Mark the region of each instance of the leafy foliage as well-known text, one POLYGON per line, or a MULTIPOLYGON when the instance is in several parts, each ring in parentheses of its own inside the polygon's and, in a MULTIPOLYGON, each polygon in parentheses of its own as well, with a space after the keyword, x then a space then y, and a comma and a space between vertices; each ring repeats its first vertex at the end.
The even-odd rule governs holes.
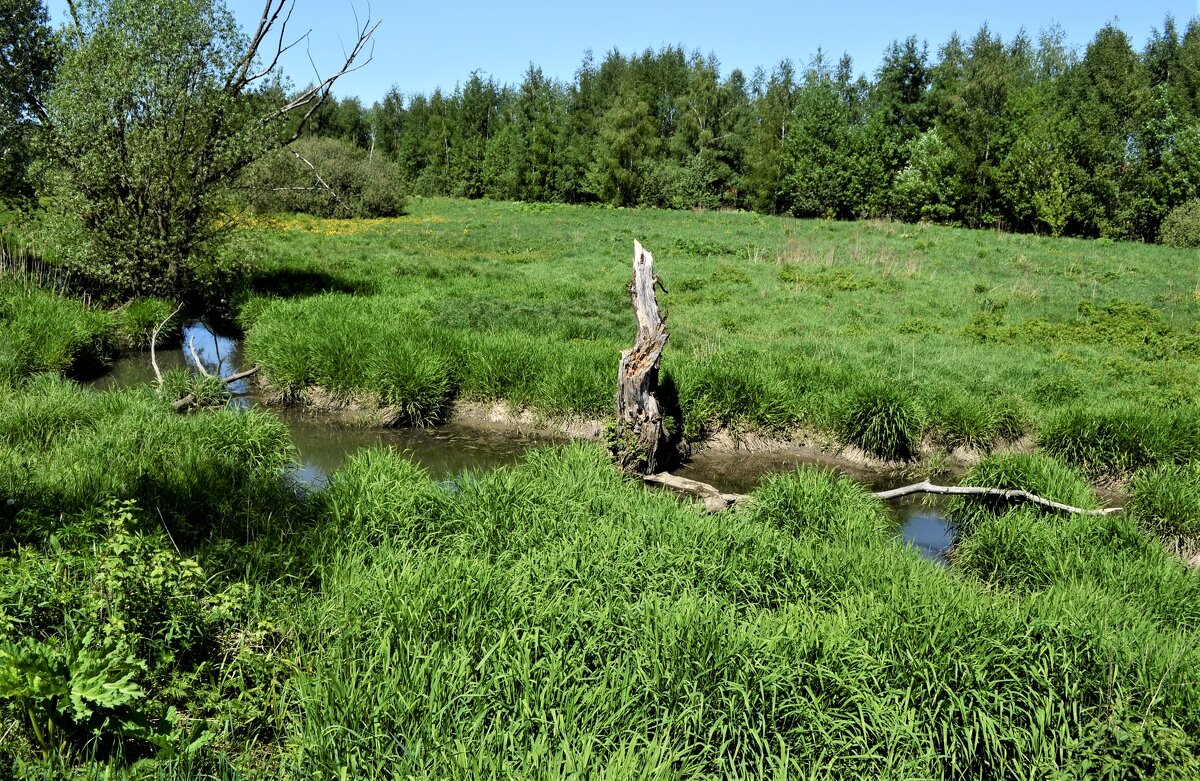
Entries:
POLYGON ((1189 249, 1200 248, 1200 199, 1192 199, 1173 208, 1162 222, 1158 237, 1159 242, 1168 246, 1189 249))
POLYGON ((323 217, 352 218, 393 217, 403 212, 404 197, 400 187, 399 172, 394 163, 379 156, 373 160, 362 150, 346 142, 328 138, 307 138, 272 153, 247 170, 243 178, 249 204, 257 212, 300 212, 323 217))

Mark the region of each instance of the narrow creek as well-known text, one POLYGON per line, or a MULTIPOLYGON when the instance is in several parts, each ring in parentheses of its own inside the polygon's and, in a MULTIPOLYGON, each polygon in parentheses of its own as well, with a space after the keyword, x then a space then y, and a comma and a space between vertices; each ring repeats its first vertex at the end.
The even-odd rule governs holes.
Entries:
MULTIPOLYGON (((528 449, 566 441, 567 439, 480 429, 451 422, 434 428, 366 428, 340 425, 322 417, 296 410, 271 408, 288 427, 298 452, 298 464, 293 470, 293 479, 317 489, 356 451, 371 446, 394 446, 426 469, 435 480, 449 480, 467 471, 483 471, 518 463, 528 449)), ((681 476, 709 483, 727 492, 748 493, 767 475, 790 471, 807 461, 797 456, 739 451, 702 453, 675 472, 681 476)), ((944 563, 953 542, 953 524, 944 514, 945 501, 916 496, 888 503, 903 539, 926 557, 944 563)), ((191 369, 186 345, 191 342, 209 374, 226 376, 244 368, 238 340, 215 332, 199 319, 184 326, 182 347, 157 353, 160 369, 191 369)), ((147 385, 155 380, 148 353, 127 355, 115 361, 110 371, 89 384, 99 389, 147 385)), ((907 481, 862 470, 852 470, 830 461, 823 464, 837 468, 874 490, 884 490, 907 481)), ((247 408, 258 402, 248 379, 232 383, 232 406, 247 408)))

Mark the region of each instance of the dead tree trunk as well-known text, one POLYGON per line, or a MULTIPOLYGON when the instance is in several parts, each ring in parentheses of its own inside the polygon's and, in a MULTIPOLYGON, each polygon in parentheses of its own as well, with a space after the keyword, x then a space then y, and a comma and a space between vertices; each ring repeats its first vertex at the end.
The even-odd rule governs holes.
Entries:
POLYGON ((667 450, 667 433, 663 425, 663 415, 657 398, 659 361, 668 336, 665 326, 665 316, 660 315, 655 294, 656 285, 662 286, 653 271, 653 256, 634 240, 633 279, 629 289, 638 327, 634 346, 622 352, 618 371, 616 401, 617 409, 615 456, 621 468, 629 473, 650 474, 657 472, 669 457, 667 450))

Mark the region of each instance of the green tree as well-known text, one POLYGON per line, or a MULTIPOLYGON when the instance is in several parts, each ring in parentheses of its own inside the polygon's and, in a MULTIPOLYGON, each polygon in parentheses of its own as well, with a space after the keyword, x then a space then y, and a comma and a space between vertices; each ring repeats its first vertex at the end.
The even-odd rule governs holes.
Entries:
POLYGON ((284 0, 269 0, 255 33, 243 36, 221 0, 86 0, 71 4, 72 22, 64 32, 65 54, 47 101, 48 144, 44 185, 54 215, 50 223, 71 228, 69 239, 60 243, 61 251, 110 295, 179 294, 195 290, 199 279, 214 271, 211 264, 227 220, 221 219, 230 187, 240 171, 272 149, 296 140, 305 122, 288 122, 294 112, 310 118, 336 80, 362 51, 374 29, 368 20, 341 71, 281 105, 267 103, 279 93, 273 52, 263 49, 279 38, 275 29, 287 7, 284 0))
POLYGON ((640 100, 629 86, 621 92, 600 121, 592 162, 585 186, 600 201, 615 205, 633 205, 639 196, 641 176, 648 161, 652 159, 657 140, 654 119, 649 106, 644 100, 640 100))
POLYGON ((760 69, 752 80, 753 129, 747 152, 746 182, 749 202, 753 209, 770 213, 778 213, 786 209, 786 200, 783 195, 783 180, 787 173, 787 141, 796 105, 798 88, 793 63, 785 60, 779 64, 768 78, 760 69))
POLYGON ((0 0, 0 200, 22 199, 33 193, 26 173, 30 162, 31 136, 35 129, 45 118, 44 99, 57 61, 57 52, 46 9, 41 0, 0 0))
POLYGON ((872 173, 873 158, 867 152, 863 125, 855 92, 847 88, 845 72, 850 64, 843 59, 841 79, 835 80, 827 69, 813 68, 806 75, 806 83, 799 91, 792 129, 788 141, 787 172, 783 186, 790 202, 790 209, 796 216, 852 218, 863 211, 875 177, 872 173))

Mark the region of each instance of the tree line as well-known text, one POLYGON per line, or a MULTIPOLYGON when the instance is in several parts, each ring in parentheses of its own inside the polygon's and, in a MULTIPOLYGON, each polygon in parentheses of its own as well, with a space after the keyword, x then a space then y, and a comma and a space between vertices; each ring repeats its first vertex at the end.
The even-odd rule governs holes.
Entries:
POLYGON ((531 64, 520 83, 510 86, 475 70, 451 92, 404 95, 394 88, 370 108, 355 98, 326 102, 306 132, 340 139, 396 163, 409 191, 418 194, 677 208, 737 208, 804 217, 855 218, 877 216, 1070 235, 1154 241, 1169 211, 1197 196, 1200 179, 1200 21, 1192 20, 1182 33, 1169 16, 1139 53, 1125 32, 1109 24, 1081 52, 1067 45, 1063 30, 1054 27, 1034 39, 1022 32, 1007 42, 984 25, 970 40, 954 35, 933 53, 914 36, 891 44, 872 80, 855 73, 848 55, 835 61, 819 50, 802 70, 787 60, 766 71, 722 73, 717 58, 674 47, 628 55, 613 50, 598 61, 588 52, 571 81, 555 80, 531 64))

